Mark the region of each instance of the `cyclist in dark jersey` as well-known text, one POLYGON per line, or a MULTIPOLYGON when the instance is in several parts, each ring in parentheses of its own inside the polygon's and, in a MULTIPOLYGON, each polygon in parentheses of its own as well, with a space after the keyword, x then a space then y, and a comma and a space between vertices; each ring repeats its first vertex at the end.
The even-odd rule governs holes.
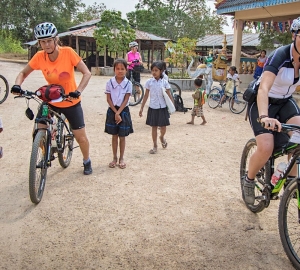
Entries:
MULTIPOLYGON (((299 76, 300 64, 300 17, 293 21, 290 30, 292 34, 292 38, 293 42, 289 45, 283 46, 276 49, 268 58, 264 67, 259 86, 257 100, 249 106, 249 120, 255 136, 256 136, 257 148, 256 152, 251 157, 249 163, 249 169, 244 181, 244 192, 246 204, 254 204, 255 200, 255 196, 254 191, 255 183, 254 179, 257 173, 264 165, 272 153, 274 146, 274 129, 277 125, 280 132, 281 128, 281 123, 286 123, 300 125, 300 110, 292 95, 296 88, 300 86, 299 76), (266 128, 262 127, 263 122, 266 128)), ((297 168, 295 167, 291 172, 290 177, 297 175, 297 168)))

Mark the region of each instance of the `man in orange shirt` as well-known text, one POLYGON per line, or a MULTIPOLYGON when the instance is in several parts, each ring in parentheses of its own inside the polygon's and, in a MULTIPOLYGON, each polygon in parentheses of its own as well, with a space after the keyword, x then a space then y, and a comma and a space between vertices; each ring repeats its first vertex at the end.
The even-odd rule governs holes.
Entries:
POLYGON ((80 95, 87 85, 91 76, 91 74, 87 67, 75 51, 70 47, 62 47, 58 45, 57 29, 53 23, 45 22, 37 25, 34 30, 35 36, 43 50, 36 53, 23 70, 19 73, 11 90, 12 94, 20 94, 21 90, 20 86, 28 75, 35 70, 41 70, 48 84, 58 84, 64 87, 65 94, 67 94, 72 98, 72 102, 68 101, 65 101, 53 103, 49 102, 50 106, 56 111, 58 111, 64 114, 68 120, 72 129, 74 136, 80 147, 83 156, 84 174, 88 175, 92 173, 91 161, 89 155, 89 142, 86 133, 83 112, 81 105, 81 100, 80 95), (74 71, 74 67, 82 73, 82 78, 78 86, 76 84, 74 71))

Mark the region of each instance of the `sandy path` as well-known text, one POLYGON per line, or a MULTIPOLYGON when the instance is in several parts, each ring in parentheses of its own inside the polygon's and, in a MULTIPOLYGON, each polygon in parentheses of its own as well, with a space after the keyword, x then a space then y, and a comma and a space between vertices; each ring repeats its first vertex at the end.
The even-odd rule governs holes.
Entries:
MULTIPOLYGON (((125 170, 108 168, 108 164, 111 160, 111 137, 103 132, 107 105, 105 99, 104 89, 107 77, 93 76, 82 96, 88 136, 91 144, 91 155, 94 173, 88 177, 82 174, 82 159, 79 149, 75 150, 70 168, 62 169, 56 159, 48 172, 48 178, 42 202, 36 206, 31 203, 28 193, 28 172, 31 147, 31 132, 33 123, 24 116, 26 105, 24 100, 16 100, 10 95, 7 101, 0 106, 0 114, 4 123, 4 131, 0 136, 0 144, 4 149, 4 156, 0 162, 0 269, 230 269, 293 269, 281 246, 277 226, 278 201, 273 201, 268 209, 256 215, 248 211, 242 202, 239 182, 239 161, 244 144, 252 135, 249 125, 244 119, 244 115, 233 115, 227 107, 214 110, 205 105, 206 126, 200 126, 200 119, 196 117, 196 126, 184 124, 190 119, 190 114, 176 113, 171 116, 171 126, 167 128, 168 149, 162 151, 161 147, 156 155, 147 154, 152 145, 150 127, 145 125, 145 117, 138 118, 139 106, 130 107, 134 126, 134 134, 128 136, 125 156, 127 165, 125 170)), ((0 73, 6 76, 11 86, 23 64, 0 62, 0 73)), ((22 86, 34 90, 46 83, 39 72, 34 72, 22 86)), ((186 106, 192 106, 191 92, 182 92, 186 106)), ((31 106, 35 113, 35 104, 31 101, 31 106)))

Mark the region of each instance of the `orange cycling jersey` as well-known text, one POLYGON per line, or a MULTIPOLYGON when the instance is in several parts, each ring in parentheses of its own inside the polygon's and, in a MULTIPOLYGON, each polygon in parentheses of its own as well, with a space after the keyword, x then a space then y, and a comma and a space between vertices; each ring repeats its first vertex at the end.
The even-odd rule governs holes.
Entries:
MULTIPOLYGON (((59 47, 59 53, 58 57, 54 62, 50 61, 49 57, 44 51, 40 51, 35 54, 32 59, 28 63, 31 68, 35 70, 41 70, 48 84, 58 84, 64 87, 65 95, 77 89, 74 69, 81 60, 81 57, 70 47, 59 47)), ((75 100, 69 101, 65 101, 53 103, 49 102, 52 106, 63 108, 73 106, 80 102, 80 98, 75 100)))

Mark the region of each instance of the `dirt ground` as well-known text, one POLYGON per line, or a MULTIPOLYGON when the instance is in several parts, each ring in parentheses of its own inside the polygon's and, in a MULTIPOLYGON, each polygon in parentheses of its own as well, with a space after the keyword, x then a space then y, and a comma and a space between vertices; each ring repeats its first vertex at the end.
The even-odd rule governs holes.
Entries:
MULTIPOLYGON (((204 111, 208 124, 202 127, 198 117, 194 126, 185 124, 190 120, 190 113, 175 113, 171 117, 166 136, 168 147, 164 151, 161 146, 155 156, 148 153, 152 146, 150 127, 145 125, 145 119, 138 116, 139 106, 130 107, 135 132, 126 139, 125 160, 127 164, 127 169, 109 168, 108 163, 112 160, 111 137, 103 132, 107 105, 104 90, 108 77, 93 76, 82 95, 87 132, 91 147, 90 153, 94 172, 89 176, 83 176, 82 157, 79 148, 75 149, 71 165, 63 170, 56 159, 49 170, 44 195, 40 205, 31 204, 28 192, 28 176, 31 147, 31 133, 33 124, 24 114, 27 105, 23 99, 14 99, 12 95, 0 106, 0 112, 4 125, 4 130, 0 135, 0 144, 4 150, 4 155, 0 162, 0 269, 231 269, 293 269, 282 248, 277 227, 278 201, 272 201, 270 206, 261 213, 254 214, 247 210, 241 198, 239 178, 239 166, 242 150, 247 140, 253 136, 248 122, 244 121, 245 113, 236 116, 230 112, 227 106, 213 110, 205 104, 204 111)), ((0 61, 0 73, 8 79, 10 86, 14 85, 14 79, 25 64, 0 61)), ((22 85, 29 90, 35 90, 46 83, 40 72, 33 72, 22 85)), ((186 107, 192 107, 191 91, 182 93, 186 107)), ((32 100, 29 105, 35 111, 36 105, 32 100)), ((143 84, 148 77, 142 77, 143 84)), ((80 73, 75 77, 80 80, 80 73)))

